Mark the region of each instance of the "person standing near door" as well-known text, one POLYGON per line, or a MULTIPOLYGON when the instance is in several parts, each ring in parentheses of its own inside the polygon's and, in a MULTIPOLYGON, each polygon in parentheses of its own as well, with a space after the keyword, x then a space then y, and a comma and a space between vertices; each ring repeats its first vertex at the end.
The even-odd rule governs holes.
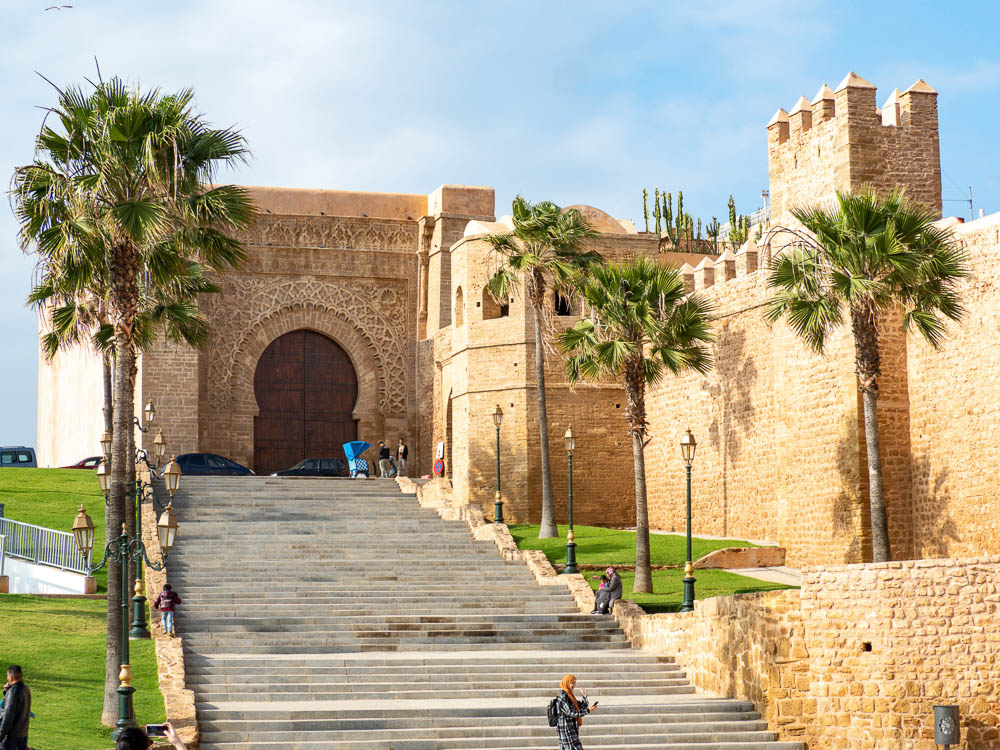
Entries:
POLYGON ((390 467, 391 451, 384 441, 379 441, 378 448, 378 455, 380 475, 384 478, 388 478, 390 475, 390 467))
POLYGON ((408 476, 406 468, 406 464, 408 457, 408 446, 404 443, 404 438, 400 436, 398 446, 396 452, 397 476, 408 476))

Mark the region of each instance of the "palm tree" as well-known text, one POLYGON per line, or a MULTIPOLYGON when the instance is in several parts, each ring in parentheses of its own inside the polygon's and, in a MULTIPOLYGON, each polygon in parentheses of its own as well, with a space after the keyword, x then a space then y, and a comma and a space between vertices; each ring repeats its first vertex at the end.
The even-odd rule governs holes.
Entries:
POLYGON ((837 191, 834 205, 795 209, 792 213, 810 234, 784 229, 793 236, 787 251, 771 260, 769 284, 777 290, 765 313, 770 323, 785 317, 792 329, 818 352, 822 352, 828 336, 848 318, 854 336, 856 373, 863 404, 868 469, 873 561, 880 562, 892 559, 883 491, 876 406, 880 371, 879 333, 891 316, 901 311, 904 330, 915 329, 935 347, 939 346, 945 334, 947 320, 959 321, 964 315, 955 284, 967 274, 964 253, 952 242, 949 231, 934 226, 935 212, 907 201, 899 190, 881 196, 871 187, 855 193, 837 191))
POLYGON ((621 263, 595 267, 578 288, 590 315, 560 334, 560 345, 568 353, 567 370, 570 381, 618 379, 623 383, 626 394, 626 419, 633 447, 636 511, 636 564, 634 592, 653 592, 649 543, 649 526, 645 476, 644 451, 648 426, 645 401, 646 387, 659 381, 666 372, 680 374, 689 370, 704 374, 712 368, 712 357, 706 345, 714 339, 710 329, 710 306, 697 295, 687 295, 683 279, 677 270, 659 265, 649 258, 636 258, 621 263))
POLYGON ((542 511, 539 538, 557 537, 549 449, 544 367, 546 342, 545 334, 550 322, 551 312, 545 302, 547 289, 551 286, 558 291, 571 288, 577 275, 593 263, 601 261, 599 253, 581 249, 585 240, 597 234, 577 209, 563 210, 552 202, 543 201, 533 205, 520 196, 513 200, 513 232, 491 235, 485 238, 503 260, 489 282, 490 293, 501 303, 506 303, 514 289, 522 279, 534 316, 535 362, 542 477, 542 511))
MULTIPOLYGON (((248 193, 240 187, 213 184, 219 168, 244 163, 250 156, 243 137, 236 130, 212 128, 194 108, 194 93, 189 88, 173 94, 133 89, 116 77, 87 87, 59 88, 57 104, 49 110, 36 141, 34 161, 15 170, 13 192, 22 246, 36 251, 42 268, 60 278, 60 293, 84 295, 102 279, 107 283, 107 318, 114 350, 112 447, 107 529, 119 529, 125 515, 133 417, 134 344, 141 315, 142 288, 164 288, 187 271, 193 258, 218 271, 240 264, 244 257, 243 245, 229 234, 248 227, 255 215, 248 193)), ((108 575, 108 627, 104 721, 110 725, 115 717, 117 672, 121 657, 117 634, 120 630, 119 570, 113 567, 108 575)))

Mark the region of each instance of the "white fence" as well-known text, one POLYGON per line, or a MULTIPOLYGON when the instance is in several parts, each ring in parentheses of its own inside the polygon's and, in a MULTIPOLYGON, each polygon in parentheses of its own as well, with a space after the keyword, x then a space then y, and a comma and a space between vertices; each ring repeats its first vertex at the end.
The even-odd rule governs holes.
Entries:
POLYGON ((5 556, 11 559, 17 559, 62 570, 89 575, 90 558, 82 555, 76 547, 73 534, 37 526, 0 517, 0 538, 3 542, 0 552, 0 561, 5 556))

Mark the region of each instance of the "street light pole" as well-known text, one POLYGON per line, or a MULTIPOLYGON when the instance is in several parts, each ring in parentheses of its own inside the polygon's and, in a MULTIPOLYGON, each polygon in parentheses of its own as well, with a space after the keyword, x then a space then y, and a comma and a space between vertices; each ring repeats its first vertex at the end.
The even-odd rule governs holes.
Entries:
POLYGON ((691 431, 687 430, 681 441, 681 450, 686 469, 686 558, 683 582, 683 600, 680 611, 685 612, 694 611, 695 585, 696 580, 693 576, 692 545, 691 477, 692 466, 697 445, 696 441, 691 431))
POLYGON ((579 572, 576 561, 576 547, 573 520, 573 454, 575 447, 575 438, 570 427, 566 431, 564 438, 568 453, 568 528, 566 550, 566 564, 562 572, 564 574, 575 574, 579 572))
MULTIPOLYGON (((134 640, 143 639, 149 639, 151 635, 146 622, 146 607, 147 599, 144 595, 144 574, 141 560, 136 560, 136 578, 132 597, 133 619, 131 628, 129 632, 129 638, 134 640)), ((166 440, 161 428, 154 439, 154 463, 150 464, 146 451, 140 448, 136 450, 136 464, 143 462, 152 474, 157 469, 166 449, 166 440)), ((137 471, 133 491, 136 502, 136 538, 142 540, 142 503, 148 491, 152 492, 152 486, 144 482, 137 471)))
MULTIPOLYGON (((119 697, 119 715, 112 738, 117 740, 126 728, 136 726, 133 704, 135 689, 132 684, 132 671, 130 665, 128 619, 128 582, 126 573, 129 561, 143 561, 154 570, 163 570, 165 564, 150 562, 142 540, 128 536, 123 523, 121 536, 106 542, 104 556, 100 563, 88 566, 88 574, 92 574, 109 564, 116 563, 121 567, 122 607, 121 641, 122 659, 119 675, 120 684, 116 690, 119 697)), ((94 542, 94 525, 82 504, 72 528, 76 544, 83 557, 88 560, 94 542)), ((174 543, 177 526, 172 510, 169 506, 158 523, 158 534, 164 561, 174 543)))
POLYGON ((500 458, 500 429, 503 417, 503 411, 498 403, 493 415, 496 431, 496 482, 494 523, 499 524, 504 522, 503 517, 503 505, 501 491, 500 458))

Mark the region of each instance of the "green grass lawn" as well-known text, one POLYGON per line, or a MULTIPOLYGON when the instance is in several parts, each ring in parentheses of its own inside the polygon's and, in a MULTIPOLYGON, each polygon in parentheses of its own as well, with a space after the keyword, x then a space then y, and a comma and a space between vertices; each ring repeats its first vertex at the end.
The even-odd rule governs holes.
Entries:
MULTIPOLYGON (((93 470, 0 468, 0 501, 5 507, 4 515, 13 520, 69 532, 80 505, 84 504, 95 525, 94 559, 96 563, 102 557, 105 541, 105 503, 93 470)), ((95 573, 100 594, 106 592, 106 568, 95 573)))
MULTIPOLYGON (((650 534, 651 564, 658 566, 678 566, 673 569, 653 571, 654 594, 633 594, 634 573, 630 570, 619 571, 622 578, 624 598, 633 600, 649 613, 678 611, 682 600, 683 565, 686 557, 686 539, 680 535, 650 534)), ((584 565, 635 565, 635 532, 588 526, 575 526, 577 563, 584 565)), ((718 596, 790 588, 784 585, 765 582, 721 570, 697 570, 695 590, 698 599, 718 596)), ((566 526, 559 526, 560 538, 538 539, 538 525, 514 524, 508 527, 519 549, 542 550, 554 565, 561 566, 565 563, 566 526)), ((750 547, 755 545, 742 540, 694 539, 692 543, 693 559, 697 559, 713 550, 729 547, 750 547)), ((597 589, 601 572, 584 570, 584 574, 593 588, 597 589)))
MULTIPOLYGON (((577 563, 581 564, 616 565, 635 565, 635 532, 588 526, 575 525, 577 563)), ((511 524, 509 529, 520 549, 532 549, 544 551, 551 562, 562 564, 565 560, 567 526, 558 526, 560 537, 547 539, 538 539, 539 525, 511 524)), ((682 536, 663 534, 650 534, 650 546, 652 565, 683 565, 686 558, 686 539, 682 536)), ((692 549, 694 561, 714 550, 730 547, 752 547, 757 545, 741 540, 726 540, 693 538, 692 549)))
MULTIPOLYGON (((112 747, 111 730, 100 723, 103 700, 106 619, 106 604, 104 600, 52 599, 23 595, 0 596, 0 663, 22 665, 26 684, 32 689, 32 709, 36 716, 31 723, 29 738, 31 746, 40 749, 105 750, 112 747)), ((132 641, 130 654, 136 690, 134 701, 137 720, 141 724, 162 722, 165 714, 163 700, 158 688, 154 649, 152 641, 132 641)), ((12 468, 11 472, 32 471, 12 468)))

